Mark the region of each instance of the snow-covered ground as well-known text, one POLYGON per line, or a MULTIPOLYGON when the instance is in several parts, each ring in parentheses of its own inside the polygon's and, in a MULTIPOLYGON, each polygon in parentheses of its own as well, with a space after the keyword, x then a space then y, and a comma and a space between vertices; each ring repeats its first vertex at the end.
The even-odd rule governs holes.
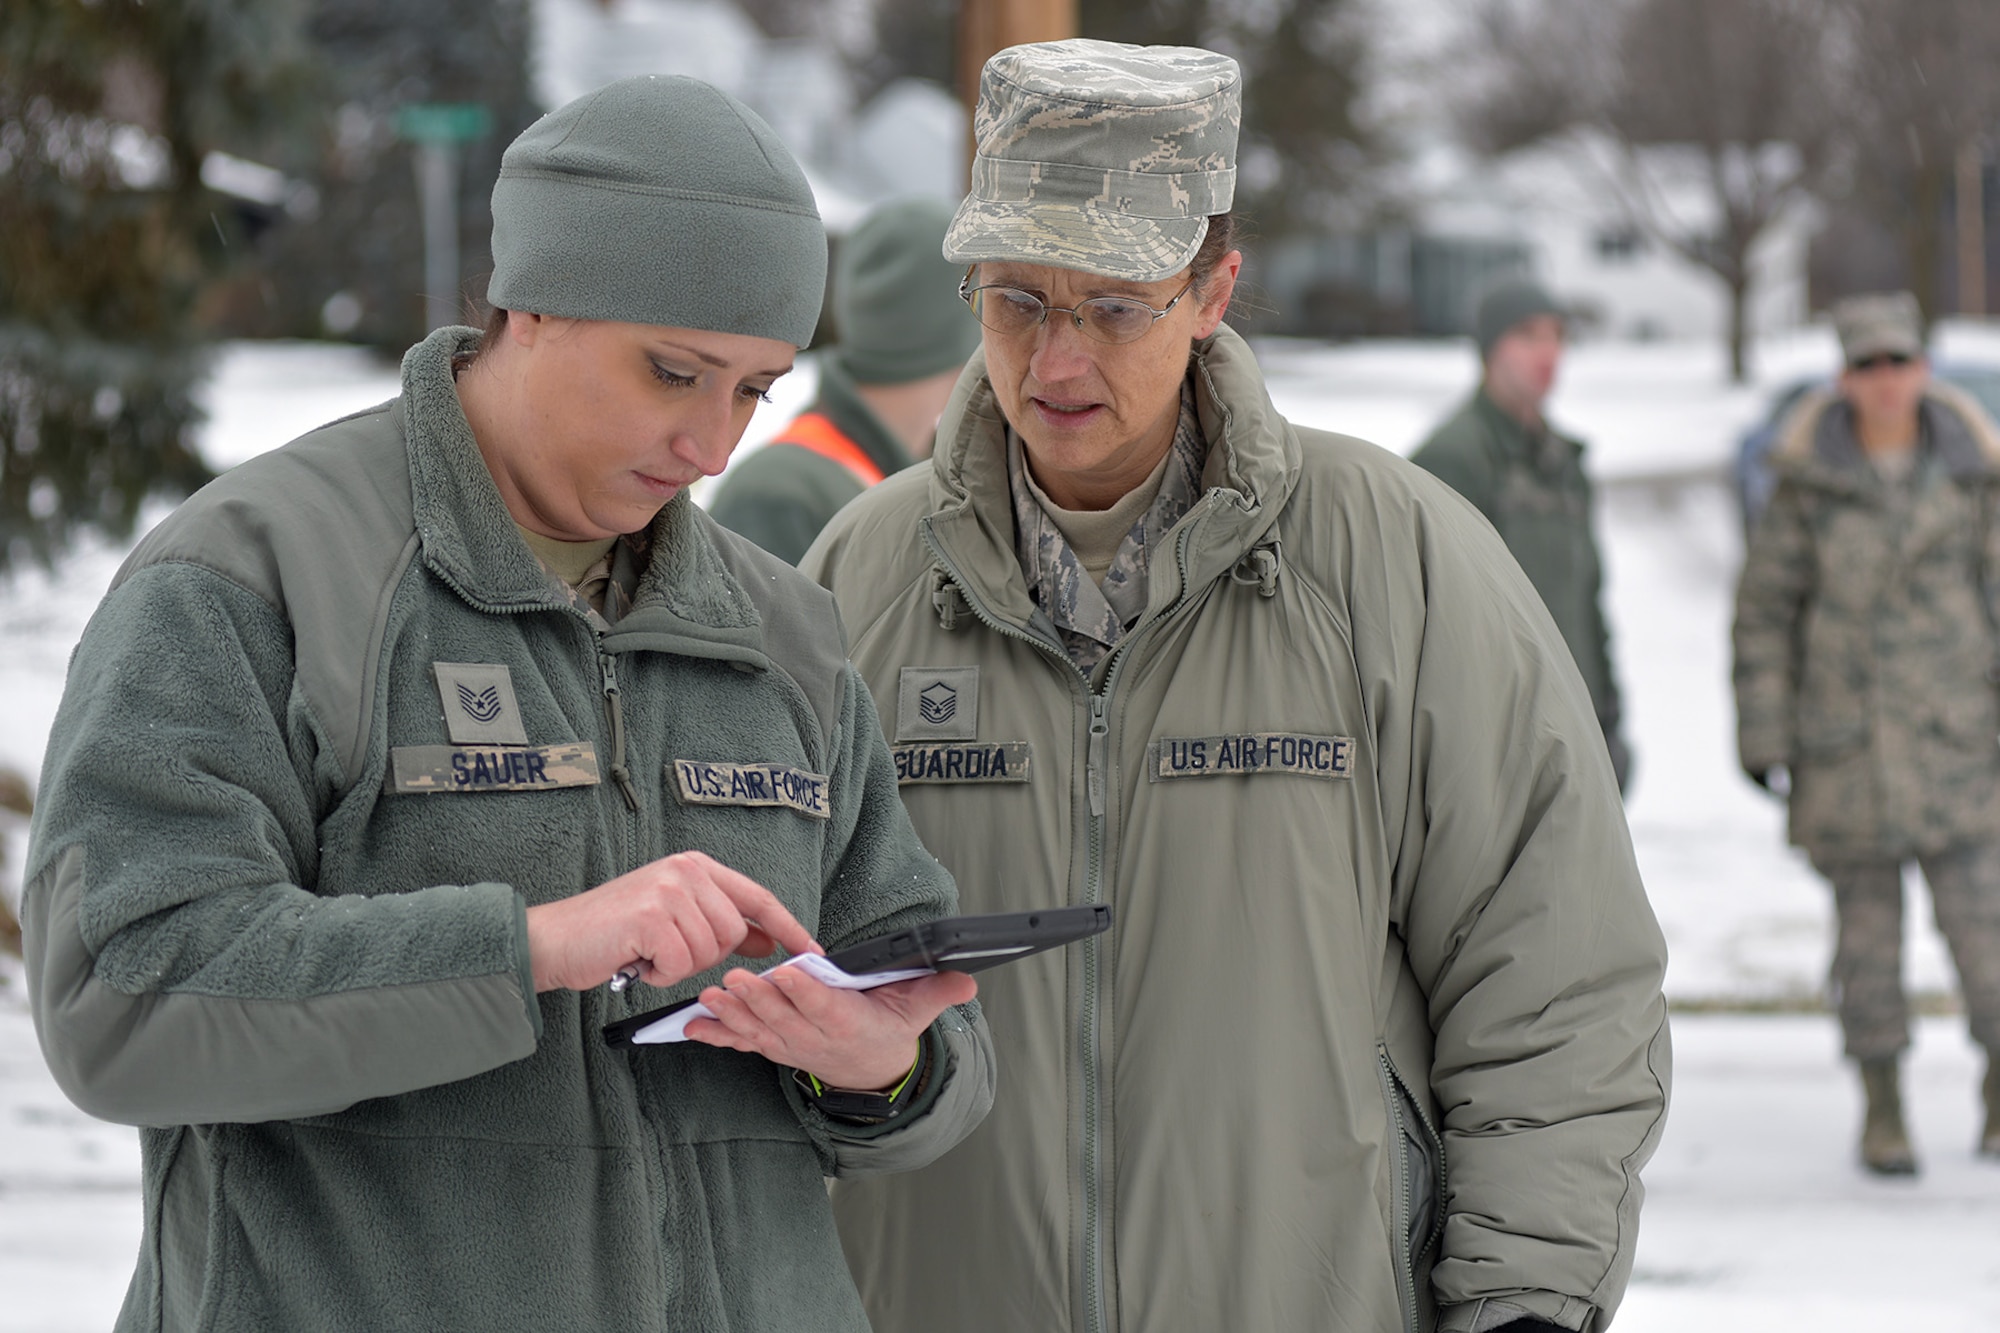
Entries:
MULTIPOLYGON (((1825 890, 1782 840, 1782 811, 1737 774, 1728 686, 1727 620, 1742 539, 1722 476, 1739 432, 1759 415, 1771 386, 1834 364, 1832 337, 1813 329, 1759 347, 1754 385, 1727 386, 1719 349, 1704 345, 1582 345, 1571 354, 1550 415, 1592 442, 1611 618, 1638 768, 1627 810, 1649 890, 1674 951, 1667 986, 1678 1006, 1676 1108, 1654 1168, 1637 1271, 1620 1330, 1757 1327, 1845 1330, 2000 1330, 2000 1165, 1971 1159, 1978 1060, 1957 1019, 1925 1019, 1912 1063, 1912 1116, 1928 1169, 1919 1182, 1867 1181, 1850 1164, 1858 1106, 1830 1019, 1818 1014, 1749 1015, 1705 1010, 1810 1007, 1819 995, 1829 949, 1825 890)), ((0 1332, 106 1328, 115 1312, 137 1243, 137 1149, 131 1131, 95 1124, 69 1108, 42 1068, 16 977, 0 977, 0 1332)), ((1279 408, 1297 421, 1363 436, 1404 453, 1472 386, 1477 368, 1469 346, 1382 342, 1335 347, 1285 342, 1260 349, 1279 408)), ((231 347, 210 390, 204 455, 221 468, 395 391, 395 370, 350 349, 278 344, 231 347)), ((95 544, 50 573, 20 572, 0 587, 0 763, 34 772, 60 693, 64 661, 123 553, 95 544)), ((1913 883, 1908 974, 1911 986, 1947 1006, 1953 983, 1944 950, 1913 883)), ((753 423, 745 450, 774 433, 813 391, 809 357, 753 423)), ((1940 349, 1947 356, 2000 362, 2000 329, 1948 325, 1940 349)), ((10 829, 0 891, 16 893, 23 839, 10 829)))

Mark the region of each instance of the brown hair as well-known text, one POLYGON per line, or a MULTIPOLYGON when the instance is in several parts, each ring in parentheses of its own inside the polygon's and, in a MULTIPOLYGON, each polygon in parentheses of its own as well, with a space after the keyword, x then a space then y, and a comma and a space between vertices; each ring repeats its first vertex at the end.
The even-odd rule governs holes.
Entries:
POLYGON ((453 359, 452 368, 454 375, 461 373, 474 365, 497 345, 504 336, 507 328, 509 311, 499 307, 489 307, 478 343, 470 350, 458 353, 453 359))
POLYGON ((1240 224, 1234 211, 1209 216, 1205 237, 1190 262, 1191 275, 1196 285, 1205 289, 1220 262, 1237 244, 1240 224))

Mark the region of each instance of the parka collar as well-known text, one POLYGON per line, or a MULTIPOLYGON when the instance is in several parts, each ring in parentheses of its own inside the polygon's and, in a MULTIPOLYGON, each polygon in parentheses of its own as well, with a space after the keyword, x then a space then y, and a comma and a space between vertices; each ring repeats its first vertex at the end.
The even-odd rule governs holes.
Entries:
MULTIPOLYGON (((1185 541, 1188 587, 1204 586, 1246 559, 1273 525, 1298 480, 1302 460, 1297 435, 1272 406, 1254 357, 1243 339, 1226 325, 1194 347, 1189 370, 1208 451, 1201 498, 1175 528, 1175 544, 1185 541)), ((1005 447, 1006 423, 987 375, 982 350, 970 359, 942 416, 932 463, 932 512, 921 521, 922 529, 948 562, 953 575, 997 615, 1017 625, 1031 624, 1035 611, 1016 557, 1005 447)), ((1164 557, 1150 568, 1149 615, 1182 595, 1177 561, 1164 557)))
MULTIPOLYGON (((1879 484, 1859 442, 1850 405, 1833 389, 1820 389, 1807 394, 1783 421, 1771 454, 1772 469, 1805 484, 1852 493, 1869 491, 1879 484)), ((1975 400, 1958 387, 1936 381, 1927 388, 1920 407, 1922 447, 1950 479, 1963 483, 2000 481, 2000 433, 1975 400)))
MULTIPOLYGON (((521 537, 474 440, 455 389, 452 360, 476 347, 479 331, 469 328, 448 326, 411 348, 403 360, 401 406, 407 444, 415 521, 424 564, 472 606, 491 613, 572 609, 521 537)), ((650 527, 651 557, 630 612, 604 637, 608 648, 633 646, 766 666, 760 617, 753 602, 719 554, 707 524, 684 490, 661 510, 650 527)))

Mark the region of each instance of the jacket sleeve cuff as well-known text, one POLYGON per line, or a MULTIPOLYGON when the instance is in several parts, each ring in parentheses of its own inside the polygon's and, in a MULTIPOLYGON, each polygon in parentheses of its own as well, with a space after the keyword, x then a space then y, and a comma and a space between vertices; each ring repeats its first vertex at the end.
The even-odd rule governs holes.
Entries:
POLYGON ((1521 1319, 1536 1319, 1563 1329, 1577 1331, 1588 1327, 1596 1309, 1588 1301, 1554 1292, 1529 1290, 1498 1297, 1494 1297, 1442 1307, 1438 1324, 1438 1333, 1494 1333, 1521 1319))
POLYGON ((518 978, 534 1040, 537 1047, 543 1035, 543 1019, 535 984, 530 950, 525 898, 518 891, 514 894, 515 912, 514 936, 518 978))
POLYGON ((964 1139, 982 1120, 992 1105, 996 1066, 989 1032, 975 1002, 946 1009, 924 1035, 931 1074, 916 1103, 893 1119, 870 1126, 827 1117, 808 1102, 786 1070, 783 1084, 809 1134, 821 1150, 827 1175, 848 1176, 903 1171, 927 1165, 964 1139))

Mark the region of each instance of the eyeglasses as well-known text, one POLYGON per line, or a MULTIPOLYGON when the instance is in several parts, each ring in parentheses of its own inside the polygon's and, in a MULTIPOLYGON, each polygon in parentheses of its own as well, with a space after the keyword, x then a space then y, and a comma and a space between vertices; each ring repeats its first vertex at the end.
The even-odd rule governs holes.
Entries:
POLYGON ((1915 358, 1905 354, 1892 352, 1872 355, 1850 362, 1847 369, 1858 372, 1868 372, 1884 366, 1900 368, 1911 364, 1915 358))
POLYGON ((1144 336, 1158 320, 1169 314, 1194 285, 1193 276, 1164 308, 1157 309, 1133 298, 1108 296, 1086 299, 1073 308, 1052 307, 1028 291, 1005 285, 969 286, 974 270, 969 268, 959 287, 959 296, 966 301, 982 326, 1002 335, 1022 335, 1042 326, 1052 313, 1068 314, 1081 334, 1106 344, 1128 344, 1144 336))

